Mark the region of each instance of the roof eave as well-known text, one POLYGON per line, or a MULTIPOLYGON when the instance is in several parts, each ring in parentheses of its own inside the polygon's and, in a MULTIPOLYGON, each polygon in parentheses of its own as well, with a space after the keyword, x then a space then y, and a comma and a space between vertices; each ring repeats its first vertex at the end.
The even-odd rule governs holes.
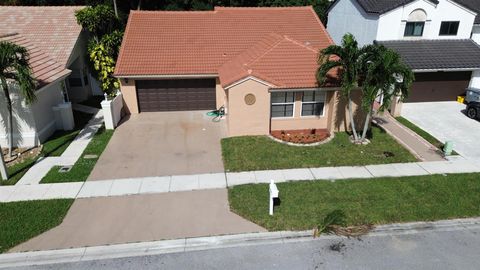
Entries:
POLYGON ((460 68, 445 68, 427 69, 416 69, 412 68, 412 71, 416 73, 437 72, 443 72, 441 71, 448 72, 454 72, 467 71, 471 71, 480 70, 480 66, 478 67, 460 68))
POLYGON ((217 78, 219 74, 215 73, 210 73, 212 74, 142 74, 134 74, 130 75, 126 74, 114 74, 114 77, 121 79, 168 79, 173 78, 171 79, 192 78, 217 78))

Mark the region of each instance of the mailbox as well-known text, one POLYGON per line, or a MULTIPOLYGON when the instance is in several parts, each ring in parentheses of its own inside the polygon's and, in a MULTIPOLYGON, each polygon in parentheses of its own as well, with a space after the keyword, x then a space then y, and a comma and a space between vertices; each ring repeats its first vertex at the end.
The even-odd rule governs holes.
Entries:
POLYGON ((269 200, 269 214, 272 215, 273 215, 274 201, 274 199, 279 197, 279 191, 276 184, 275 184, 273 180, 272 179, 269 185, 269 195, 270 193, 269 200))

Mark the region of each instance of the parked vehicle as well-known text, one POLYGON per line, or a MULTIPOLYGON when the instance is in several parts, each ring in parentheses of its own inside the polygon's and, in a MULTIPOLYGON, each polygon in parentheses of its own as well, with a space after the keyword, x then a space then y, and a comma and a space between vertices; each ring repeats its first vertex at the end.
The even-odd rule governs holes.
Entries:
POLYGON ((480 89, 467 89, 465 98, 465 102, 467 106, 466 109, 466 114, 469 118, 474 119, 480 119, 480 89))

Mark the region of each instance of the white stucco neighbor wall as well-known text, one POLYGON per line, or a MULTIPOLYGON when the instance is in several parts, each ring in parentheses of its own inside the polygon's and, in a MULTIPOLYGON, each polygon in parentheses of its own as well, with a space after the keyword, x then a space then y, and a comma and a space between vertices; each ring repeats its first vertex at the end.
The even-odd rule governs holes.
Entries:
POLYGON ((438 6, 427 0, 417 0, 406 5, 380 15, 376 39, 381 41, 386 40, 424 39, 466 39, 470 38, 473 24, 475 17, 475 13, 449 0, 439 0, 438 6), (427 19, 422 37, 404 37, 405 25, 411 12, 417 9, 422 9, 427 15, 427 19), (442 21, 460 21, 458 32, 456 36, 439 36, 440 26, 442 21))
POLYGON ((355 0, 343 0, 337 2, 331 9, 328 16, 327 30, 336 44, 340 44, 343 36, 347 33, 352 33, 356 38, 360 46, 367 44, 371 44, 376 37, 378 22, 378 15, 367 14, 358 4, 355 0))
POLYGON ((52 107, 64 102, 63 101, 62 88, 61 81, 51 84, 44 88, 36 92, 37 101, 31 105, 33 116, 35 122, 36 130, 39 142, 41 143, 46 140, 49 136, 53 134, 56 129, 54 113, 52 107))
MULTIPOLYGON (((25 100, 20 96, 16 87, 10 87, 13 104, 13 122, 14 131, 13 138, 14 146, 23 147, 30 147, 38 145, 48 138, 56 130, 55 119, 53 112, 52 107, 63 102, 63 98, 61 84, 61 80, 40 89, 36 92, 36 102, 30 105, 26 105, 25 100)), ((8 112, 4 105, 6 101, 4 95, 0 95, 0 144, 3 148, 8 146, 7 127, 8 112)))
POLYGON ((469 88, 473 88, 480 89, 480 70, 476 70, 472 72, 472 76, 469 84, 469 88))
MULTIPOLYGON (((37 144, 36 135, 35 123, 31 109, 25 102, 23 98, 20 96, 18 88, 14 85, 10 84, 9 88, 11 95, 13 110, 13 140, 14 146, 33 146, 37 144)), ((2 92, 0 96, 0 144, 3 148, 8 146, 8 139, 7 134, 8 126, 8 111, 6 107, 6 99, 2 92)))
POLYGON ((472 28, 472 33, 471 37, 476 43, 480 45, 480 25, 474 25, 473 30, 472 28))

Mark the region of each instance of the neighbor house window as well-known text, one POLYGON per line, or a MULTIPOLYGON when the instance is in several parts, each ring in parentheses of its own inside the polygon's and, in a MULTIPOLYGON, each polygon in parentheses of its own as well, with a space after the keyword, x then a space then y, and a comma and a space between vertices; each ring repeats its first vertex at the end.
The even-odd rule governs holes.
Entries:
POLYGON ((459 21, 445 21, 441 23, 441 25, 439 35, 449 36, 453 36, 457 35, 458 30, 459 26, 459 21))
POLYGON ((305 91, 304 93, 303 91, 302 106, 302 111, 301 115, 304 116, 322 116, 323 114, 325 102, 325 92, 321 91, 305 91))
POLYGON ((271 95, 271 117, 292 117, 293 115, 295 96, 295 92, 272 92, 271 95))
POLYGON ((422 36, 423 34, 424 27, 425 23, 423 22, 407 22, 406 25, 405 29, 404 36, 422 36))

